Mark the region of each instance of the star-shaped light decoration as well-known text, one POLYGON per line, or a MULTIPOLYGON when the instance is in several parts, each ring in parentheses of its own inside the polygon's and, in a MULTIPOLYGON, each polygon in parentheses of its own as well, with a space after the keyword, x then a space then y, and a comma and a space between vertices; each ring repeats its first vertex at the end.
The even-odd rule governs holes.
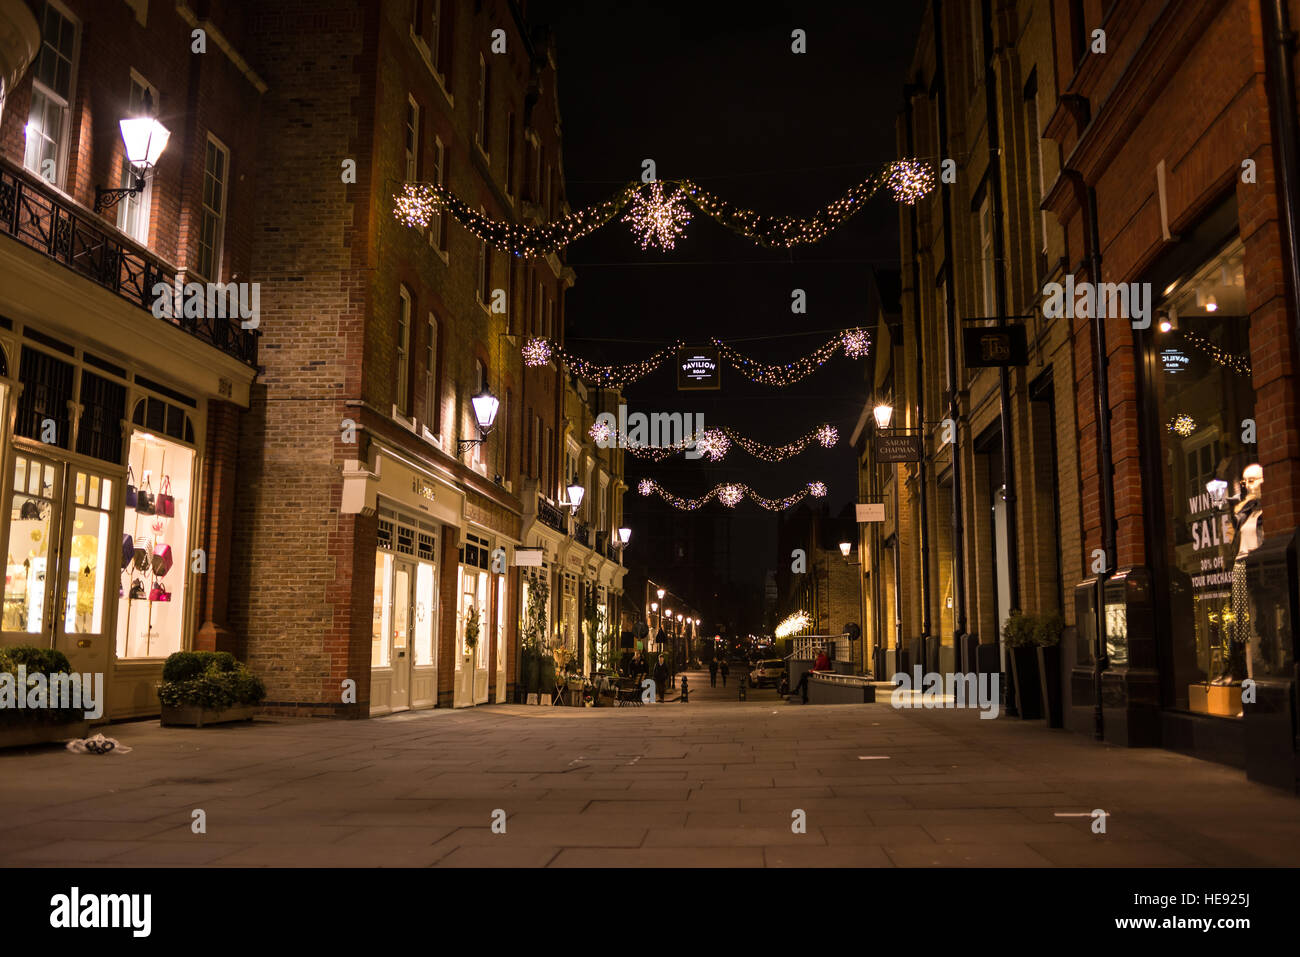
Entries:
POLYGON ((598 420, 594 422, 589 432, 590 437, 603 448, 613 434, 613 427, 607 422, 598 420))
POLYGON ((525 366, 536 367, 546 364, 552 358, 552 349, 548 340, 534 337, 528 340, 521 350, 525 366))
POLYGON ((652 246, 666 250, 674 248, 675 241, 684 235, 686 225, 691 221, 691 215, 680 189, 666 196, 662 184, 656 181, 636 194, 622 220, 628 223, 643 250, 652 246))
POLYGON ((934 177, 933 172, 928 164, 912 159, 895 161, 890 165, 886 183, 896 202, 912 205, 920 198, 929 193, 934 186, 934 177))
POLYGON ((811 496, 819 498, 827 496, 827 487, 824 482, 818 481, 808 483, 808 489, 811 496))
POLYGON ((441 204, 435 191, 427 184, 408 183, 404 186, 402 194, 393 197, 396 217, 407 226, 419 228, 426 228, 434 214, 439 211, 441 204))
POLYGON ((839 438, 837 429, 833 425, 826 424, 818 428, 816 435, 818 442, 825 448, 830 448, 836 445, 839 438))
POLYGON ((851 359, 863 358, 869 354, 871 342, 869 334, 865 330, 856 328, 847 330, 843 333, 842 342, 845 353, 851 359))
POLYGON ((1170 422, 1168 428, 1180 436, 1185 438, 1191 436, 1196 430, 1197 424, 1193 417, 1185 413, 1180 413, 1173 418, 1170 422))
POLYGON ((743 486, 736 484, 729 484, 723 486, 719 491, 718 496, 719 500, 726 506, 732 508, 736 507, 744 498, 744 490, 743 486))
POLYGON ((655 483, 651 480, 647 478, 640 481, 638 485, 638 491, 641 496, 648 496, 654 493, 655 487, 655 483))
POLYGON ((710 461, 716 462, 723 459, 731 447, 731 440, 720 429, 711 429, 700 433, 695 442, 695 450, 700 454, 708 457, 710 461))

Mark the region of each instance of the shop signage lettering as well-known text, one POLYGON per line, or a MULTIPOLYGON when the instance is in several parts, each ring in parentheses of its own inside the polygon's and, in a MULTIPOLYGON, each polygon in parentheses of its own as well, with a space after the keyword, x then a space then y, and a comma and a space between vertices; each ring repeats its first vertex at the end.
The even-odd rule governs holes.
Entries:
POLYGON ((678 390, 718 390, 721 386, 718 348, 714 346, 679 348, 677 353, 678 383, 678 390))
POLYGON ((1160 352, 1160 360, 1163 370, 1171 375, 1184 371, 1190 361, 1188 356, 1179 350, 1175 349, 1167 349, 1160 352))
POLYGON ((965 364, 970 368, 1025 366, 1028 362, 1026 330, 1021 323, 993 328, 963 329, 963 339, 965 364))
POLYGON ((901 463, 920 462, 922 458, 922 436, 912 434, 894 435, 885 433, 876 435, 874 443, 875 460, 880 463, 901 463))
POLYGON ((435 501, 435 486, 420 477, 416 476, 412 478, 412 492, 431 502, 435 501))

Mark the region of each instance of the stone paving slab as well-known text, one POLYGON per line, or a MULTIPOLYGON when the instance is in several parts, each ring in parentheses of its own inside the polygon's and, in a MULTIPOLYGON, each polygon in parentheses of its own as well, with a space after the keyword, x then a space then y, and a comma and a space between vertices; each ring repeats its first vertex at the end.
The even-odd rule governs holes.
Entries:
POLYGON ((692 703, 636 709, 574 709, 509 706, 411 713, 358 723, 266 718, 239 727, 161 728, 156 721, 123 722, 105 731, 135 750, 101 756, 73 755, 58 747, 0 752, 0 865, 23 867, 446 866, 820 867, 1294 865, 1300 858, 1300 804, 1294 796, 1247 782, 1240 771, 1163 751, 1121 749, 1017 719, 980 720, 975 712, 894 710, 887 705, 784 706, 768 691, 741 702, 691 675, 692 703), (1096 808, 1107 811, 1107 834, 1094 834, 1086 815, 1096 808), (195 807, 207 813, 208 834, 193 835, 189 824, 195 807), (495 809, 506 811, 506 834, 489 829, 495 809), (795 808, 806 814, 806 834, 790 830, 795 808))

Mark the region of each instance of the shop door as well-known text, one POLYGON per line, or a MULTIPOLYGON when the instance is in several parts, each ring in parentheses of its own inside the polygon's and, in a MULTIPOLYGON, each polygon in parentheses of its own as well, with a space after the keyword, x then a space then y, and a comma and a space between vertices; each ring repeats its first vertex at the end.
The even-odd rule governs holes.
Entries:
POLYGON ((392 680, 390 696, 390 707, 393 712, 410 708, 411 672, 413 658, 411 635, 414 564, 397 559, 394 570, 391 617, 392 624, 390 660, 392 664, 392 680))
POLYGON ((3 619, 3 638, 6 644, 25 643, 62 650, 76 673, 106 675, 109 663, 109 622, 115 607, 108 592, 122 570, 122 543, 110 548, 112 508, 116 479, 105 474, 15 449, 3 619))
POLYGON ((497 576, 496 603, 496 665, 494 701, 502 704, 506 699, 506 655, 507 591, 507 579, 505 575, 497 576))

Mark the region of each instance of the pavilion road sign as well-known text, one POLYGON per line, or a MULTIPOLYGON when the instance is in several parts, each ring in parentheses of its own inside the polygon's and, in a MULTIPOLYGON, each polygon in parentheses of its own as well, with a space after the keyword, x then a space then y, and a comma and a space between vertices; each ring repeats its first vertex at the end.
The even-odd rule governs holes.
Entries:
POLYGON ((922 461, 923 445, 922 436, 914 433, 894 434, 882 431, 878 432, 874 440, 874 455, 876 463, 903 463, 918 462, 922 461))
POLYGON ((679 390, 717 390, 721 389, 720 374, 720 358, 718 346, 680 346, 677 351, 677 386, 679 390))
POLYGON ((967 328, 963 330, 965 364, 968 368, 1023 366, 1028 365, 1027 339, 1024 324, 1016 323, 994 327, 967 328))

